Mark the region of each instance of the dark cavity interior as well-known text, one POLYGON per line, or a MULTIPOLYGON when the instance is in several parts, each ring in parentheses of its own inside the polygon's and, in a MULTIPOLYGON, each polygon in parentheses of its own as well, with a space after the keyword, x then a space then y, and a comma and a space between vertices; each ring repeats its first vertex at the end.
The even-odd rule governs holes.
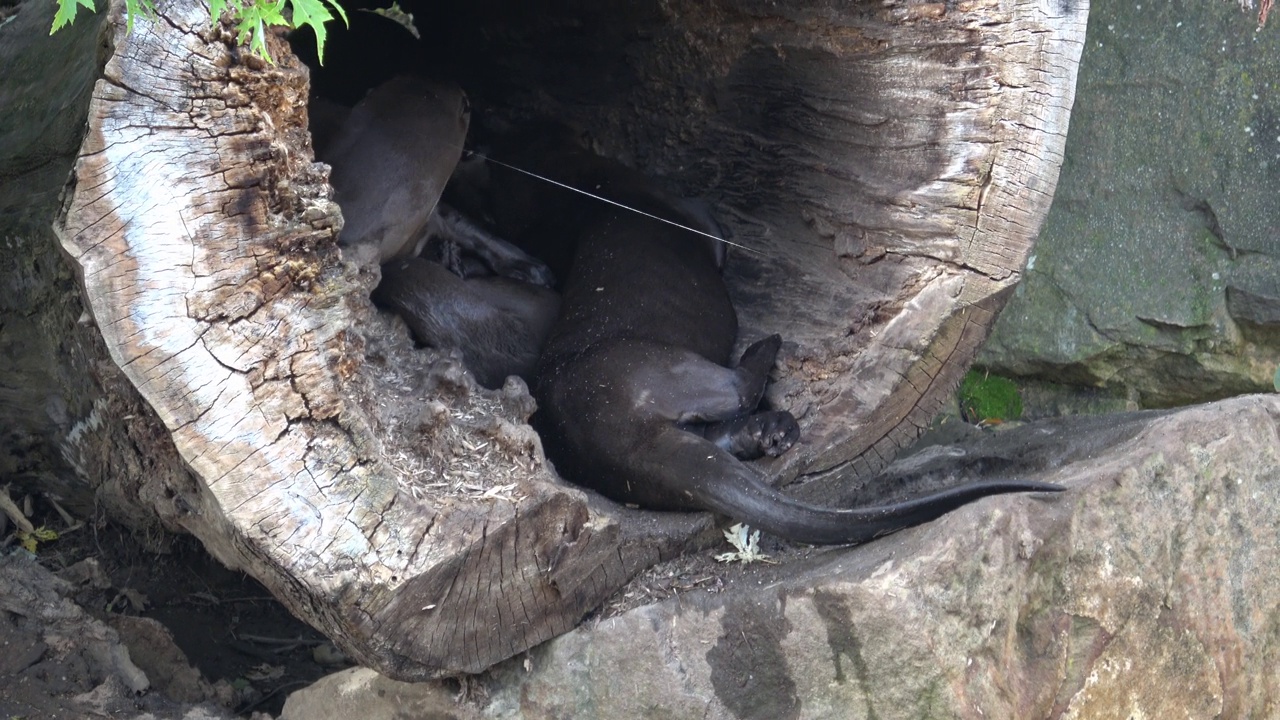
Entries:
POLYGON ((883 379, 865 352, 880 328, 900 312, 938 265, 932 243, 954 239, 954 227, 933 208, 940 201, 927 189, 933 179, 968 172, 947 155, 943 107, 960 97, 948 88, 964 88, 981 59, 965 55, 964 38, 942 36, 940 30, 906 28, 875 3, 721 2, 702 0, 555 0, 407 0, 402 8, 414 16, 421 42, 386 18, 349 6, 350 30, 331 25, 324 66, 316 64, 310 31, 296 33, 295 48, 312 67, 314 92, 350 106, 385 79, 408 72, 448 78, 462 86, 472 102, 471 142, 493 122, 552 118, 584 132, 597 152, 639 169, 675 193, 709 202, 734 243, 724 274, 740 320, 739 348, 771 332, 782 333, 785 346, 766 400, 799 416, 806 437, 822 439, 790 456, 780 474, 791 478, 836 467, 861 450, 852 413, 880 402, 862 391, 883 379))
MULTIPOLYGON (((794 10, 775 4, 635 1, 542 3, 489 0, 411 0, 402 4, 423 36, 419 42, 390 20, 360 9, 349 10, 351 29, 331 28, 323 67, 316 65, 310 31, 299 32, 294 45, 313 68, 313 90, 331 99, 351 105, 373 86, 403 72, 426 72, 455 80, 473 103, 472 137, 497 119, 519 122, 541 117, 556 118, 588 133, 598 152, 643 170, 677 193, 710 201, 735 242, 751 250, 733 250, 727 275, 747 337, 777 330, 796 343, 819 343, 857 331, 872 310, 892 301, 902 287, 900 272, 865 272, 865 264, 884 257, 884 242, 871 246, 887 224, 882 208, 897 191, 919 185, 942 158, 921 156, 937 152, 935 143, 921 142, 932 124, 903 111, 891 119, 877 85, 881 72, 874 50, 813 35, 841 21, 872 23, 872 7, 829 8, 814 16, 798 1, 794 10), (871 62, 850 62, 854 53, 865 53, 871 62), (878 147, 906 148, 887 154, 878 147)), ((910 96, 910 79, 896 80, 898 96, 910 96)))

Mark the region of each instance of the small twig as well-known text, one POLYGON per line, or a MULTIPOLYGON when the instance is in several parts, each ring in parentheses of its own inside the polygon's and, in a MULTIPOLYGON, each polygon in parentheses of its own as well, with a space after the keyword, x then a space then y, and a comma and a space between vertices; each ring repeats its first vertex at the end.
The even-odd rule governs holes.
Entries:
POLYGON ((235 713, 239 716, 244 716, 267 702, 285 690, 295 687, 302 687, 311 683, 307 680, 293 680, 277 686, 269 692, 264 694, 259 698, 237 708, 235 713))
POLYGON ((275 598, 269 595, 265 596, 249 596, 238 598, 233 598, 223 599, 218 602, 222 603, 242 603, 265 602, 277 602, 275 598))
POLYGON ((276 638, 246 634, 241 634, 237 636, 243 640, 268 645, 276 645, 293 647, 304 646, 317 646, 327 641, 320 639, 305 639, 300 637, 288 638, 276 638))
POLYGON ((0 509, 12 520, 19 530, 26 533, 31 533, 36 529, 12 500, 9 494, 9 486, 0 487, 0 509))
POLYGON ((75 519, 50 495, 46 493, 44 496, 47 502, 49 502, 58 514, 60 515, 67 527, 62 531, 64 534, 82 528, 84 523, 75 519))

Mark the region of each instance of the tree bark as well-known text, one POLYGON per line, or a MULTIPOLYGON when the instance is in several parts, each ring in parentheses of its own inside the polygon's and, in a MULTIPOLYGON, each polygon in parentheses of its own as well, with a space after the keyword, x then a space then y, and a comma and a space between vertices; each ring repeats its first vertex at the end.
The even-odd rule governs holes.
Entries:
MULTIPOLYGON (((369 279, 341 259, 334 239, 342 221, 307 135, 308 72, 272 37, 273 66, 243 53, 195 0, 174 0, 126 35, 119 5, 37 45, 14 29, 48 27, 47 3, 27 2, 0 35, 3 65, 4 127, 28 128, 20 144, 0 143, 6 246, 6 284, 19 290, 0 327, 8 366, 0 386, 6 441, 0 469, 67 496, 97 498, 119 516, 194 533, 222 562, 245 571, 362 662, 403 680, 477 671, 570 628, 639 570, 679 552, 710 524, 704 516, 648 513, 618 507, 556 479, 526 421, 533 407, 522 384, 483 392, 446 356, 411 349, 402 329, 370 308, 369 279), (72 75, 41 86, 37 67, 54 52, 71 58, 72 75), (69 170, 71 179, 54 224, 63 264, 45 227, 69 170), (100 22, 106 42, 105 66, 95 50, 100 22)), ((780 9, 689 1, 651 5, 478 9, 473 28, 513 40, 487 68, 532 91, 487 99, 495 112, 548 111, 592 128, 602 149, 729 207, 737 239, 754 250, 735 254, 727 275, 748 340, 778 330, 789 339, 769 400, 800 415, 805 444, 766 468, 777 481, 801 481, 803 493, 821 500, 854 474, 876 471, 924 427, 959 380, 1019 276, 1057 180, 1087 8, 1013 0, 967 5, 782 3, 780 9), (567 16, 577 43, 573 71, 548 67, 567 16), (625 65, 605 83, 581 75, 625 65)))

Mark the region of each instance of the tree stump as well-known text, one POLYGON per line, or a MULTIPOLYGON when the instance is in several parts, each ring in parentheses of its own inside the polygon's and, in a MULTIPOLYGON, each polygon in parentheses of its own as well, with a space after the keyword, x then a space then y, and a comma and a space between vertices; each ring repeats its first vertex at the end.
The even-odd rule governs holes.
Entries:
MULTIPOLYGON (((449 355, 412 349, 402 327, 369 306, 370 279, 341 258, 334 240, 342 221, 307 134, 308 73, 278 36, 270 39, 274 66, 244 53, 196 0, 172 0, 126 35, 121 3, 47 41, 48 3, 26 2, 0 31, 0 98, 1 129, 45 117, 47 131, 16 135, 24 144, 0 143, 0 208, 26 207, 27 216, 6 215, 6 284, 21 288, 1 327, 9 366, 27 370, 23 385, 0 386, 8 446, 0 469, 68 495, 87 489, 115 511, 192 532, 222 561, 255 576, 296 614, 325 632, 358 660, 396 678, 412 680, 477 671, 569 629, 639 570, 678 553, 711 522, 706 516, 650 513, 622 508, 563 483, 551 471, 526 420, 534 408, 522 383, 482 391, 449 355), (77 73, 50 92, 38 69, 49 53, 64 53, 77 73), (55 126, 84 132, 82 145, 46 133, 55 126), (57 265, 41 212, 70 263, 57 265), (56 221, 51 201, 75 161, 56 221), (68 264, 78 279, 86 313, 66 273, 68 264)), ((636 3, 472 4, 450 9, 459 81, 494 113, 551 113, 592 129, 599 149, 664 178, 677 189, 714 198, 746 252, 734 252, 726 275, 748 340, 777 330, 787 341, 768 400, 800 417, 804 444, 764 468, 811 499, 831 497, 849 477, 875 472, 926 425, 958 382, 1019 276, 1054 193, 1087 13, 1086 5, 1032 2, 827 4, 676 1, 636 3)))

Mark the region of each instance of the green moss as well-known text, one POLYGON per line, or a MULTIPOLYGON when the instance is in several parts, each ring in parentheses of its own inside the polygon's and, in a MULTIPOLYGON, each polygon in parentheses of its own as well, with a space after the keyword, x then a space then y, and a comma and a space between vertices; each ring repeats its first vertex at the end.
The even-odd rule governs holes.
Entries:
POLYGON ((961 384, 958 395, 962 415, 968 422, 1008 421, 1020 419, 1023 411, 1022 399, 1017 387, 1011 380, 977 371, 970 371, 965 377, 961 384))

